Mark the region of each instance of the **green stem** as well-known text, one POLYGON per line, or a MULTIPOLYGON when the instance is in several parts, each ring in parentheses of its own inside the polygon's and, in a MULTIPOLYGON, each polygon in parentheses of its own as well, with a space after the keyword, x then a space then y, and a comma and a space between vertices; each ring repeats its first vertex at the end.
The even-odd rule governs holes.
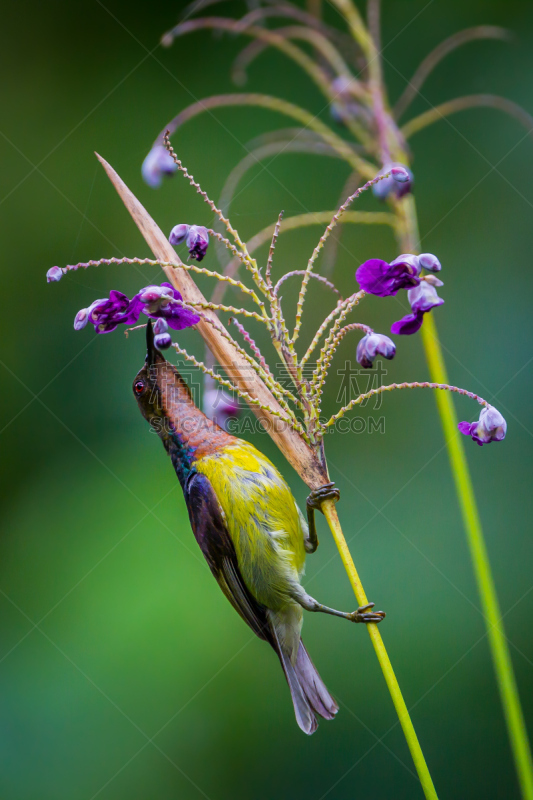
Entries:
MULTIPOLYGON (((522 796, 526 800, 533 800, 533 761, 510 654, 502 621, 500 609, 470 474, 462 440, 457 430, 457 418, 451 395, 444 392, 437 392, 436 399, 457 493, 479 593, 481 600, 494 667, 522 796)), ((432 382, 448 383, 447 372, 433 316, 427 314, 420 332, 432 382)), ((398 238, 401 252, 414 252, 419 240, 414 200, 410 198, 402 203, 405 214, 403 235, 398 238)))
MULTIPOLYGON (((377 624, 368 624, 366 627, 373 645, 392 699, 417 772, 423 789, 426 800, 438 800, 437 794, 408 711, 379 630, 377 624)), ((358 603, 361 606, 367 605, 368 601, 340 525, 335 506, 333 501, 327 501, 321 506, 329 525, 358 603)))

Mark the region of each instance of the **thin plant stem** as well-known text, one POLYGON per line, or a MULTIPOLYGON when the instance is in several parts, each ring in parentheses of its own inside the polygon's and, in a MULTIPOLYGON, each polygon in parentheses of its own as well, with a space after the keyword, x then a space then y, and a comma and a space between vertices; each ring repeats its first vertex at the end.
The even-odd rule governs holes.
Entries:
MULTIPOLYGON (((457 430, 457 418, 451 395, 439 391, 436 398, 450 462, 483 611, 495 672, 522 795, 527 800, 533 799, 533 764, 527 732, 510 654, 502 621, 502 617, 474 491, 462 440, 457 430)), ((422 340, 432 380, 447 381, 447 373, 433 317, 428 314, 422 327, 422 340)))
MULTIPOLYGON (((414 763, 423 789, 426 800, 438 800, 436 791, 423 754, 406 705, 380 633, 377 624, 368 624, 366 627, 383 673, 386 682, 414 763)), ((333 501, 327 501, 321 506, 328 523, 359 606, 365 606, 368 602, 366 595, 341 528, 335 506, 333 501)))
MULTIPOLYGON (((457 417, 451 395, 446 392, 436 392, 436 400, 460 507, 477 586, 481 601, 494 668, 522 796, 526 800, 533 800, 533 761, 515 676, 503 624, 496 590, 471 477, 462 440, 457 429, 457 417)), ((433 316, 427 313, 421 329, 422 339, 431 380, 440 383, 448 383, 447 371, 433 316)), ((403 236, 399 237, 400 250, 413 253, 419 240, 415 203, 410 197, 406 203, 408 212, 404 218, 405 222, 403 236)))

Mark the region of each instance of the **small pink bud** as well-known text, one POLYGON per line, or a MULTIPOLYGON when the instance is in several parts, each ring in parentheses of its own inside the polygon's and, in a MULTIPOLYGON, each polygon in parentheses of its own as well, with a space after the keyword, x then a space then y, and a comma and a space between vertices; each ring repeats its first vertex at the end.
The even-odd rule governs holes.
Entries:
POLYGON ((142 303, 149 305, 154 303, 161 299, 162 295, 167 294, 167 290, 165 288, 158 286, 152 285, 144 288, 139 294, 139 298, 142 303))
POLYGON ((441 270, 441 264, 439 260, 435 255, 428 253, 424 253, 419 256, 419 260, 421 267, 432 272, 437 272, 441 270))
POLYGON ((76 315, 74 322, 74 330, 80 330, 86 326, 88 319, 88 309, 84 308, 79 311, 76 315))
POLYGON ((63 270, 57 266, 54 266, 47 271, 46 276, 48 283, 52 282, 56 282, 60 280, 63 276, 63 270))
POLYGON ((441 280, 434 275, 432 274, 430 275, 425 275, 422 279, 432 286, 436 287, 440 287, 444 285, 442 280, 441 280))
POLYGON ((155 323, 153 325, 153 330, 155 335, 167 333, 168 329, 168 325, 167 320, 161 317, 156 319, 155 323))
POLYGON ((410 176, 406 169, 402 167, 395 166, 391 168, 391 176, 399 183, 405 183, 410 180, 410 176))

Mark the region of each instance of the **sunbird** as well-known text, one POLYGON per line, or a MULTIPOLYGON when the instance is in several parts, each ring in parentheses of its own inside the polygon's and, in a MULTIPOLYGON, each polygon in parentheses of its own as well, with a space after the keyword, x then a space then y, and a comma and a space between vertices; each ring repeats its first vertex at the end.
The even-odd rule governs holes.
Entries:
POLYGON ((317 728, 316 715, 332 720, 339 708, 320 677, 301 639, 303 610, 327 613, 358 623, 379 623, 386 615, 381 611, 373 611, 374 604, 370 603, 350 613, 335 610, 319 603, 307 593, 301 584, 306 553, 313 553, 318 545, 314 513, 325 499, 339 499, 339 491, 332 482, 312 492, 307 499, 307 523, 286 482, 273 464, 251 444, 228 433, 208 418, 195 404, 186 382, 155 346, 151 320, 147 327, 147 354, 145 363, 133 382, 133 391, 142 414, 161 439, 174 467, 183 492, 193 532, 203 554, 221 589, 231 604, 258 637, 268 642, 279 657, 291 694, 297 723, 305 733, 312 734, 317 728))

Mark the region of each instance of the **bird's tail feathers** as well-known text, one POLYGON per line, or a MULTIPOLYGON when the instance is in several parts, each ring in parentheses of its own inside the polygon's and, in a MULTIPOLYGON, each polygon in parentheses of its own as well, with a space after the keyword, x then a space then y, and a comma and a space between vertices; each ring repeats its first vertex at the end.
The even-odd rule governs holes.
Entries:
POLYGON ((310 706, 315 712, 325 719, 333 719, 337 712, 339 707, 328 691, 309 655, 302 641, 300 640, 295 669, 296 676, 310 706))
POLYGON ((297 723, 303 732, 309 735, 315 732, 318 726, 316 714, 326 719, 333 719, 338 710, 338 706, 331 696, 312 662, 302 641, 299 642, 299 647, 295 664, 293 664, 290 656, 280 642, 275 626, 271 626, 273 633, 279 658, 284 671, 291 694, 297 723))

